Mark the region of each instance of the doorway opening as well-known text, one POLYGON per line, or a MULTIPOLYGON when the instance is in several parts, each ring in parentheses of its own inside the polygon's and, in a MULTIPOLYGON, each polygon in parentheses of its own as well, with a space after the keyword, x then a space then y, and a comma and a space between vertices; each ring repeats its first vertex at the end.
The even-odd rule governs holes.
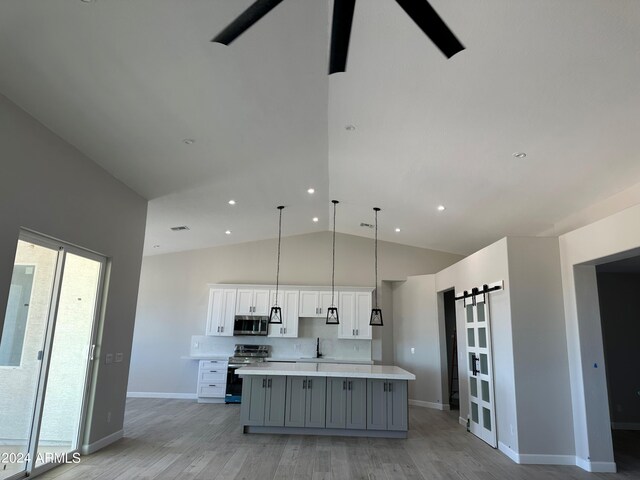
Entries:
POLYGON ((636 472, 640 474, 640 381, 637 373, 640 369, 638 342, 640 338, 640 320, 638 322, 637 299, 640 288, 640 255, 597 265, 596 270, 598 297, 605 363, 605 368, 614 457, 619 472, 636 472))
POLYGON ((23 231, 18 240, 8 302, 0 345, 0 426, 0 451, 8 457, 0 466, 0 480, 25 477, 42 472, 60 463, 75 461, 79 459, 96 334, 96 327, 106 262, 105 258, 87 251, 23 231))
POLYGON ((447 369, 448 389, 448 402, 451 410, 460 410, 459 380, 457 345, 456 314, 455 293, 454 289, 443 292, 444 313, 446 346, 447 369))

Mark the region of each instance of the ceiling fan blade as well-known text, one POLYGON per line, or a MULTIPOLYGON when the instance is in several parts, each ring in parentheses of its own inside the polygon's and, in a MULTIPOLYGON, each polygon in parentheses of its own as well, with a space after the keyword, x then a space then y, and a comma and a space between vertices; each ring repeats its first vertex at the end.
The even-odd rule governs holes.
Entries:
POLYGON ((335 0, 334 4, 330 53, 329 74, 345 71, 352 23, 355 4, 355 0, 335 0))
POLYGON ((448 59, 465 48, 436 12, 426 0, 422 1, 418 0, 395 0, 441 51, 448 59))
POLYGON ((230 24, 210 41, 228 45, 279 4, 283 0, 257 0, 241 14, 230 24))

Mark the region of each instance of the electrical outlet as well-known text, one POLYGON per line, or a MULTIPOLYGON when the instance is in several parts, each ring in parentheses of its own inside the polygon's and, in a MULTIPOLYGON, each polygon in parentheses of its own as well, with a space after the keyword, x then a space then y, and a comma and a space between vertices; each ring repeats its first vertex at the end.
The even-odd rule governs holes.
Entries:
POLYGON ((107 364, 111 364, 113 361, 113 354, 111 353, 107 353, 105 356, 105 363, 107 364))
POLYGON ((411 350, 411 354, 415 354, 415 347, 411 347, 410 352, 411 350))
POLYGON ((115 362, 118 363, 122 362, 123 360, 123 353, 121 352, 117 352, 115 356, 115 362))

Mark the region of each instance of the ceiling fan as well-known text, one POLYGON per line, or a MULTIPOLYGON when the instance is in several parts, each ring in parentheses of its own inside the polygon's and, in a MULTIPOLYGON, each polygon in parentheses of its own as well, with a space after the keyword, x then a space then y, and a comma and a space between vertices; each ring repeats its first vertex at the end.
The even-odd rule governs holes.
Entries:
MULTIPOLYGON (((465 48, 443 21, 427 0, 395 0, 440 50, 448 59, 465 48)), ((333 20, 331 38, 329 73, 344 72, 346 67, 348 48, 355 5, 355 0, 334 0, 333 20)), ((212 42, 228 45, 279 4, 283 0, 257 0, 251 5, 223 30, 213 38, 212 42)))

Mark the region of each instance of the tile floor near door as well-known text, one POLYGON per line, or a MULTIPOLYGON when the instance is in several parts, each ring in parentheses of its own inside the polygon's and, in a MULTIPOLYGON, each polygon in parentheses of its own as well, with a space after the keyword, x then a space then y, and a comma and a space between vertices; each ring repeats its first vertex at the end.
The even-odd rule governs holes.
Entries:
POLYGON ((317 480, 386 479, 390 480, 413 479, 482 480, 593 479, 640 478, 640 466, 637 449, 638 432, 630 432, 629 438, 622 438, 626 449, 625 458, 619 459, 621 472, 617 474, 590 474, 576 467, 558 466, 520 466, 467 432, 457 421, 457 412, 444 412, 416 407, 410 407, 410 432, 407 440, 275 435, 242 435, 239 425, 239 406, 203 404, 182 400, 130 399, 127 403, 124 439, 92 455, 83 457, 79 464, 61 466, 38 478, 73 479, 177 479, 238 480, 302 479, 317 480))

